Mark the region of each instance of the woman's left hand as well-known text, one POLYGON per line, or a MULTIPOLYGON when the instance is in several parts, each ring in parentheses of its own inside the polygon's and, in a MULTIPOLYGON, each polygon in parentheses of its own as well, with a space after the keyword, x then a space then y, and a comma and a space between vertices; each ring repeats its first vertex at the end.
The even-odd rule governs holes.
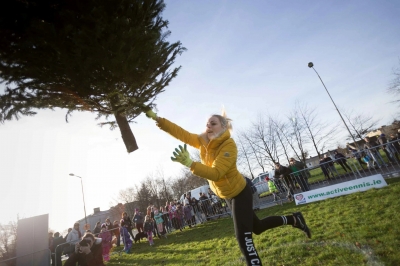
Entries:
POLYGON ((175 153, 174 151, 173 154, 175 157, 171 157, 171 160, 175 162, 178 162, 188 167, 190 167, 193 162, 190 158, 190 155, 188 151, 187 150, 187 146, 185 143, 183 148, 180 144, 179 146, 179 150, 178 148, 175 149, 175 153))

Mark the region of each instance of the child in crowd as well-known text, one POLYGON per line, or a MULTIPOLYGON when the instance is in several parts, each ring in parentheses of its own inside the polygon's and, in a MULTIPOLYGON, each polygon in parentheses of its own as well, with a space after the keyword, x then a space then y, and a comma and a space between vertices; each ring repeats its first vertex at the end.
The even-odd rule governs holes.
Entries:
POLYGON ((138 211, 140 210, 136 208, 135 210, 135 214, 133 218, 134 222, 135 222, 136 228, 138 231, 138 233, 145 231, 143 229, 143 218, 144 220, 142 213, 138 211))
POLYGON ((267 177, 269 190, 273 195, 274 199, 274 202, 278 201, 276 200, 281 200, 280 196, 278 194, 278 189, 277 189, 275 184, 273 180, 268 178, 269 177, 267 177))
POLYGON ((373 162, 370 157, 366 152, 362 158, 362 160, 366 163, 368 168, 370 169, 373 168, 373 162))
POLYGON ((184 212, 184 218, 186 223, 190 228, 192 227, 191 223, 192 215, 192 209, 190 203, 189 205, 189 201, 188 201, 184 203, 183 214, 184 212))
POLYGON ((160 211, 162 214, 163 220, 163 224, 165 233, 170 233, 171 231, 171 222, 169 218, 169 214, 167 208, 160 207, 160 211))
MULTIPOLYGON (((154 222, 150 215, 146 215, 145 217, 144 226, 144 230, 147 234, 148 237, 147 237, 151 247, 152 246, 154 245, 153 240, 152 233, 154 228, 153 224, 154 222)), ((149 208, 148 209, 149 211, 149 208)))
POLYGON ((176 209, 176 208, 173 202, 170 202, 169 209, 168 214, 169 212, 169 218, 171 222, 171 224, 176 231, 178 229, 177 224, 177 220, 175 215, 176 209))
POLYGON ((147 207, 147 211, 146 216, 149 215, 147 216, 151 216, 152 209, 152 205, 150 205, 147 207))
POLYGON ((120 236, 119 221, 117 220, 116 219, 113 223, 113 234, 115 237, 112 242, 114 245, 115 243, 118 248, 120 245, 120 236))
POLYGON ((113 228, 113 226, 109 218, 108 217, 105 221, 106 229, 107 231, 111 231, 113 228))
POLYGON ((103 223, 101 227, 101 231, 99 234, 99 238, 103 239, 102 240, 102 253, 104 261, 109 261, 110 258, 109 255, 111 247, 111 245, 112 235, 110 231, 107 231, 107 227, 105 223, 103 223))
POLYGON ((177 225, 180 230, 181 232, 183 227, 184 229, 184 224, 183 222, 184 218, 184 214, 182 205, 178 202, 176 206, 176 209, 175 216, 177 219, 177 225))
POLYGON ((122 241, 124 245, 124 250, 122 250, 126 253, 129 253, 131 249, 133 241, 130 239, 130 235, 128 231, 126 225, 125 227, 125 223, 124 219, 121 219, 120 224, 120 233, 122 240, 122 241))
POLYGON ((163 223, 164 221, 162 212, 160 212, 156 207, 154 210, 154 217, 157 227, 157 229, 160 235, 165 237, 166 239, 166 233, 165 235, 163 223))

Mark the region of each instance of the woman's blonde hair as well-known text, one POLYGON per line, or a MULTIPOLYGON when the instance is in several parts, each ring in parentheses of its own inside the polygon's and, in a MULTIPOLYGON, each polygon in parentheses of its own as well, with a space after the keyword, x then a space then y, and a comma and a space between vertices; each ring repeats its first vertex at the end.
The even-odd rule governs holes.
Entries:
MULTIPOLYGON (((232 119, 228 118, 224 109, 223 109, 221 115, 215 114, 214 114, 209 117, 216 117, 219 121, 224 129, 224 130, 219 133, 217 137, 218 137, 223 134, 226 130, 229 130, 231 132, 233 127, 232 126, 232 119)), ((206 132, 204 132, 199 135, 202 137, 208 141, 209 141, 208 137, 206 132)))
POLYGON ((221 115, 216 115, 218 114, 211 115, 218 118, 222 126, 223 127, 231 132, 232 132, 233 127, 232 124, 232 119, 228 118, 226 114, 225 109, 223 109, 221 115))

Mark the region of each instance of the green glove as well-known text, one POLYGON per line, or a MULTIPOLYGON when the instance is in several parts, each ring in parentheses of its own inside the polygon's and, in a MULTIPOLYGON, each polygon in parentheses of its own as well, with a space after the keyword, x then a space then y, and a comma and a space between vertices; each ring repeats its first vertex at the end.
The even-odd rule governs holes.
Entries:
POLYGON ((178 148, 175 149, 175 153, 174 151, 173 154, 175 157, 171 157, 171 160, 175 162, 178 162, 188 167, 190 167, 193 161, 190 158, 189 152, 187 150, 187 146, 185 143, 183 148, 180 144, 179 146, 179 150, 178 148))
POLYGON ((157 115, 154 111, 150 109, 151 110, 146 111, 146 113, 145 113, 147 117, 153 119, 153 120, 157 120, 157 115))
POLYGON ((149 119, 150 118, 154 120, 157 120, 157 115, 150 107, 143 104, 142 110, 146 115, 149 119))

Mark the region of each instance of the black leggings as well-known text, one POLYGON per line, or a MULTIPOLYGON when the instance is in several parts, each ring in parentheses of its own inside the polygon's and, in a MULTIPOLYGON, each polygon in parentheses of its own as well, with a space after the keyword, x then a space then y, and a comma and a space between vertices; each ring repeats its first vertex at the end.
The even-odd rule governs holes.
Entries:
POLYGON ((339 161, 337 161, 346 172, 349 172, 346 170, 346 166, 350 171, 352 171, 350 167, 345 160, 343 161, 337 160, 339 161))
POLYGON ((245 257, 247 265, 262 265, 261 259, 259 257, 252 239, 252 232, 258 235, 267 230, 276 227, 287 224, 294 225, 294 220, 293 216, 273 216, 267 217, 261 220, 258 218, 253 210, 253 205, 252 192, 250 186, 248 184, 238 195, 231 199, 227 199, 227 202, 232 212, 234 224, 234 228, 237 240, 242 253, 245 257))

